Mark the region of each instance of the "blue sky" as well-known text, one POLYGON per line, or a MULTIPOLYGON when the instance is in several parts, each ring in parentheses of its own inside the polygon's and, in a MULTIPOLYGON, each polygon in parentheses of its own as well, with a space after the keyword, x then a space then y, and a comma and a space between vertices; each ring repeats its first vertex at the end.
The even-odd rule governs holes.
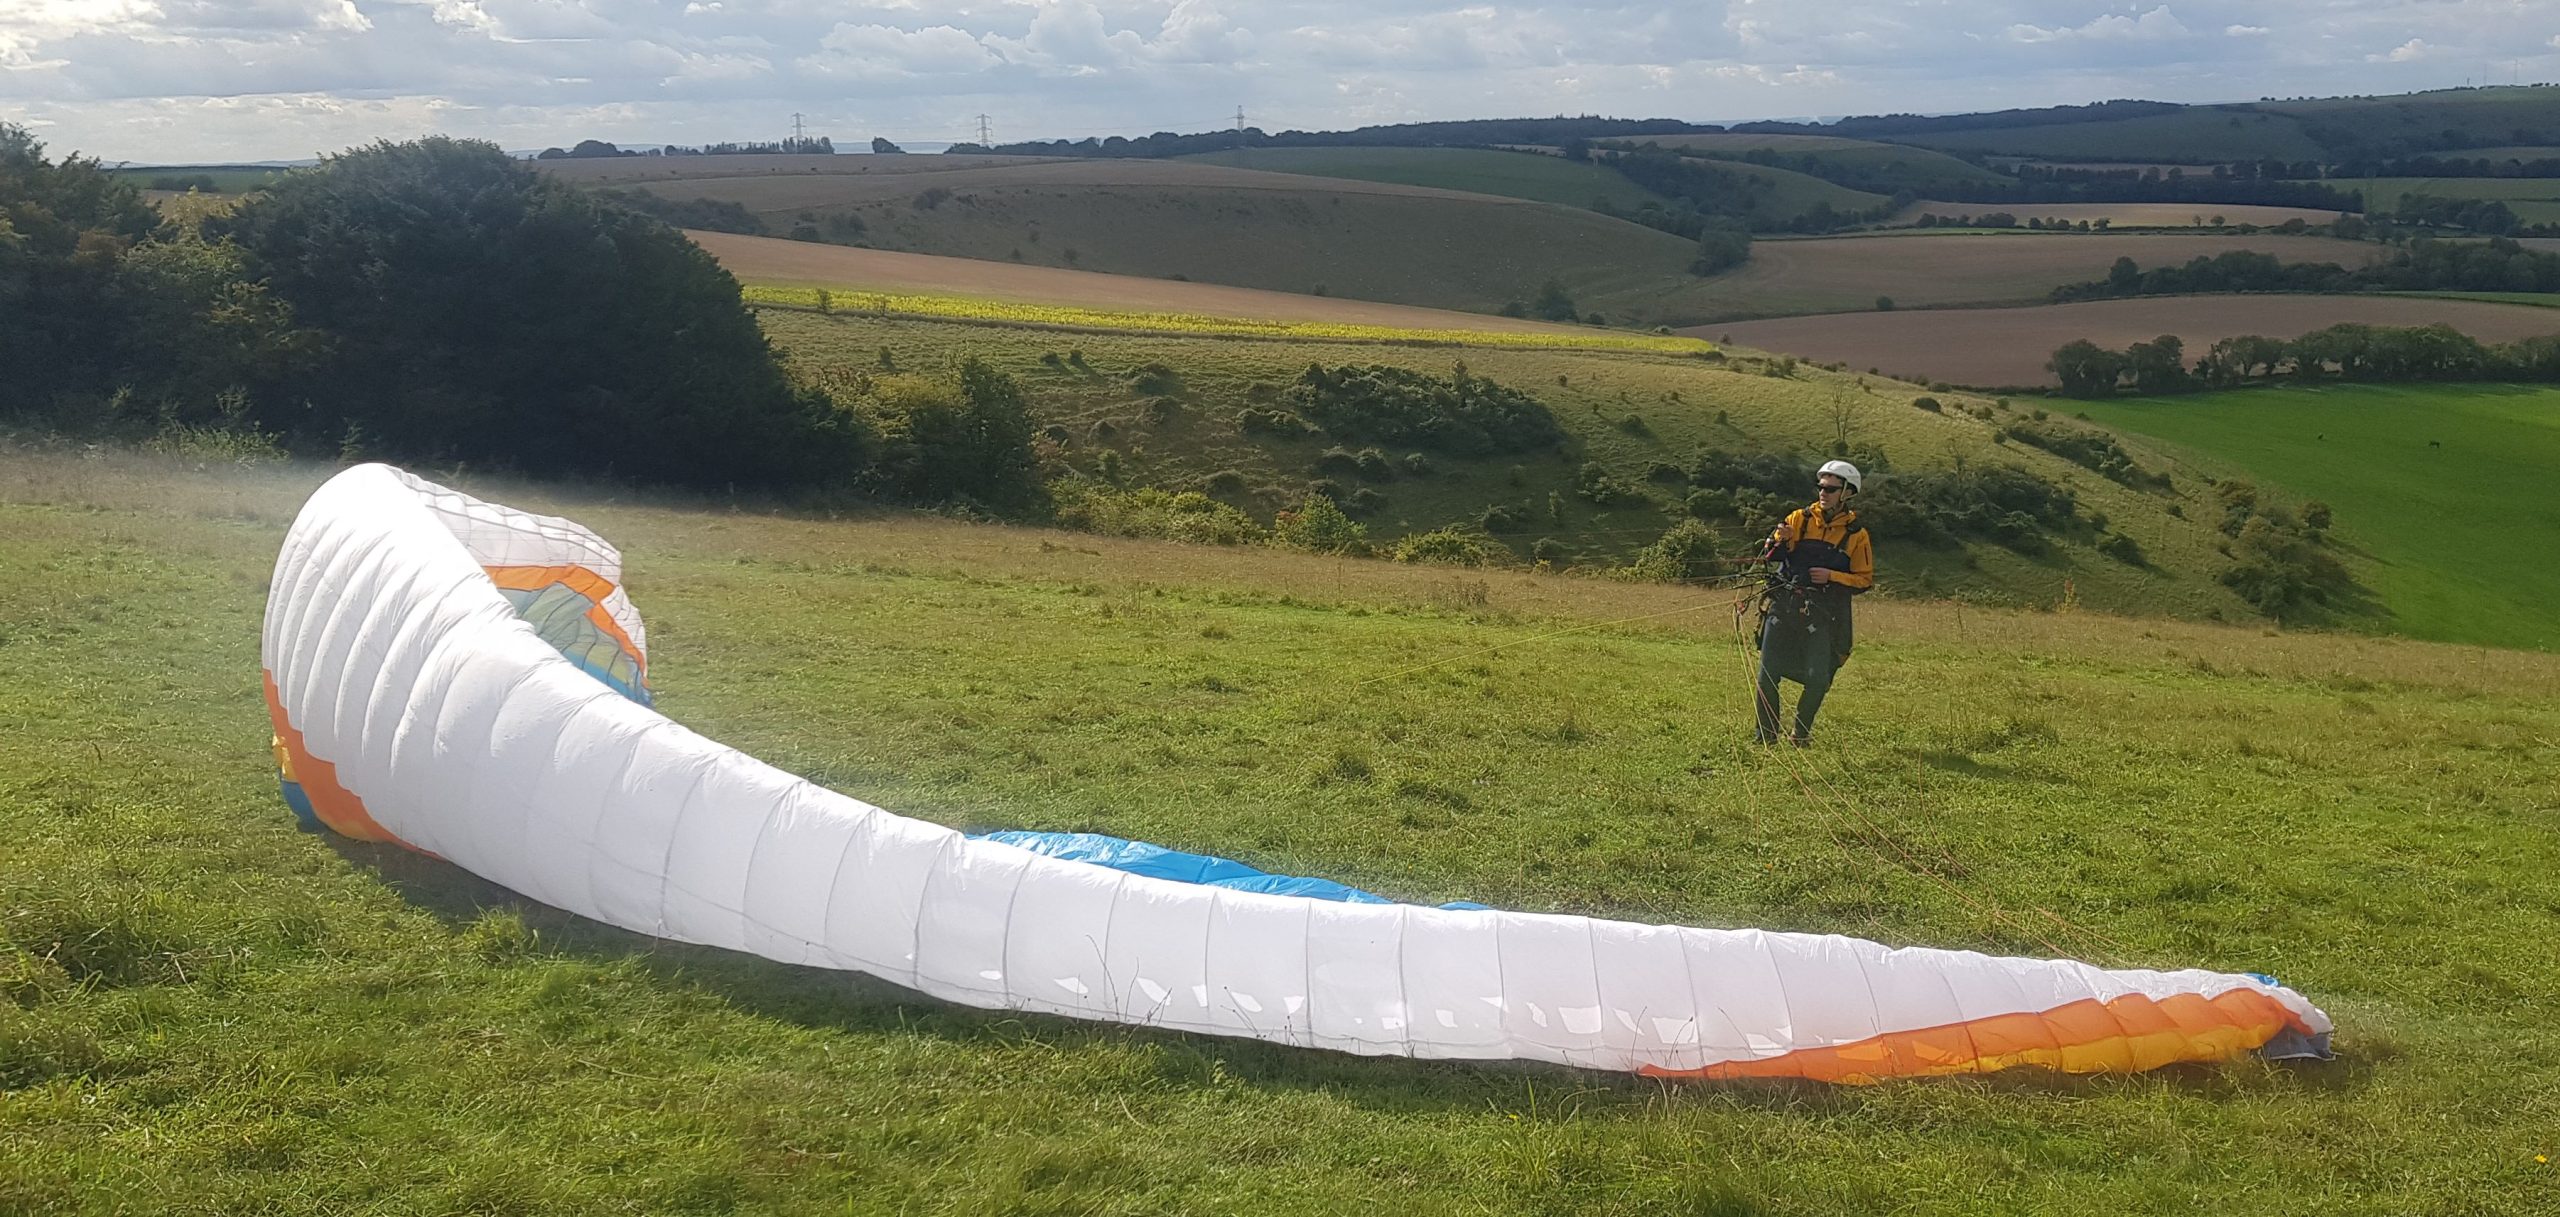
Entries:
POLYGON ((797 111, 811 130, 852 146, 877 135, 921 144, 972 137, 983 113, 1000 140, 1214 128, 1234 118, 1277 131, 1447 118, 1586 113, 1712 121, 1902 111, 1939 112, 2139 97, 2184 102, 2407 91, 2481 81, 2560 79, 2560 0, 2190 0, 2126 5, 2045 0, 1716 0, 1687 3, 1466 4, 1424 0, 969 0, 0 0, 0 118, 31 127, 55 151, 156 163, 301 158, 375 139, 446 132, 528 149, 580 140, 703 142, 783 136, 797 111))

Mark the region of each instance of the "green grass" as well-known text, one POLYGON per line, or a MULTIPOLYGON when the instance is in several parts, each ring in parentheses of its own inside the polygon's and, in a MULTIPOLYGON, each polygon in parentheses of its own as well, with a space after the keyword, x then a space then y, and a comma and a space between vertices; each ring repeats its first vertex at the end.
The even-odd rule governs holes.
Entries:
POLYGON ((2413 636, 2476 644, 2560 650, 2560 566, 2539 559, 2560 549, 2560 524, 2525 499, 2537 472, 2560 467, 2560 390, 2503 386, 2352 387, 2265 389, 2182 398, 2093 403, 2088 410, 2097 421, 2176 443, 2240 476, 2333 505, 2339 541, 2370 557, 2363 576, 2391 611, 2391 628, 2413 636))
POLYGON ((1931 148, 2061 160, 2206 163, 2239 159, 2272 157, 2289 160, 2322 159, 2326 153, 2293 115, 2195 107, 2171 113, 2105 121, 1931 131, 1894 136, 1893 141, 1931 148))
POLYGON ((1734 161, 1717 161, 1716 166, 1763 183, 1767 187, 1752 211, 1755 221, 1780 224, 1803 214, 1820 204, 1827 204, 1836 212, 1854 212, 1878 209, 1890 201, 1888 196, 1844 187, 1803 172, 1734 161))
POLYGON ((2420 194, 2442 198, 2496 200, 2504 203, 2525 223, 2560 223, 2560 179, 2442 178, 2370 178, 2362 179, 2338 179, 2333 183, 2338 189, 2361 191, 2367 212, 2393 212, 2403 195, 2420 194))
POLYGON ((1647 202, 1662 203, 1661 197, 1618 174, 1594 165, 1568 161, 1559 156, 1485 149, 1352 147, 1294 148, 1229 150, 1180 158, 1184 160, 1274 172, 1430 187, 1584 207, 1603 197, 1622 210, 1633 210, 1647 202))
POLYGON ((1791 134, 1728 133, 1642 137, 1628 142, 1651 143, 1712 159, 1737 159, 1745 152, 1764 149, 1784 155, 1792 166, 1830 181, 1851 172, 1870 182, 1879 176, 1897 188, 1907 188, 1925 196, 1935 187, 1951 184, 2000 184, 2009 178, 1932 149, 1862 140, 1791 134))
POLYGON ((1746 747, 1740 657, 1714 604, 1679 590, 1188 549, 894 518, 832 523, 499 484, 482 492, 589 522, 623 545, 652 635, 662 708, 691 727, 854 795, 947 824, 1112 830, 1350 881, 1400 896, 2040 953, 2058 949, 2107 964, 2269 969, 2338 1018, 2338 1063, 2284 1068, 2249 1061, 2121 1079, 2018 1074, 1854 1088, 1656 1084, 1580 1072, 1363 1059, 956 1009, 858 980, 620 934, 509 895, 433 861, 296 833, 274 794, 255 667, 259 610, 280 531, 321 470, 228 471, 0 450, 0 834, 1 970, 0 1211, 61 1213, 1553 1212, 2193 1214, 2206 1196, 2276 1213, 2545 1213, 2560 1173, 2560 980, 2547 940, 2560 906, 2560 851, 2547 827, 2560 661, 2406 643, 1888 603, 1871 608, 1813 754, 1746 747), (1552 630, 1686 608, 1699 611, 1553 638, 1552 630))
POLYGON ((2398 294, 2450 299, 2463 299, 2516 304, 2538 307, 2560 307, 2560 293, 2520 292, 2466 292, 2444 291, 2440 292, 2410 292, 2398 294))

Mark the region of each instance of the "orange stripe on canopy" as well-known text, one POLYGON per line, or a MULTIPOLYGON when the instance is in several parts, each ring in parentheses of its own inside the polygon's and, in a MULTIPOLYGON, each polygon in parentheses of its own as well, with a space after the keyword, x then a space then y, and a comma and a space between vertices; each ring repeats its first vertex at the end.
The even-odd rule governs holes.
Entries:
POLYGON ((2142 1071, 2173 1063, 2225 1059, 2260 1047, 2290 1025, 2307 1032, 2279 1001, 2255 990, 2240 987, 2209 998, 2190 993, 2158 999, 2133 994, 2103 1002, 2089 998, 2042 1012, 2004 1015, 1879 1036, 1847 1044, 1796 1051, 1764 1059, 1726 1062, 1691 1070, 1644 1068, 1649 1076, 1692 1079, 1793 1078, 1862 1085, 1887 1078, 1985 1072, 2018 1065, 2036 1065, 2068 1073, 2142 1071))
POLYGON ((645 677, 647 659, 645 654, 603 607, 605 601, 617 588, 613 582, 583 565, 568 564, 553 566, 490 566, 483 569, 496 586, 504 590, 539 591, 555 584, 563 585, 587 597, 593 604, 586 614, 587 619, 614 640, 645 677))
POLYGON ((280 692, 272 673, 262 673, 264 692, 280 749, 286 761, 285 772, 301 786, 316 816, 335 833, 359 840, 387 842, 434 856, 430 851, 420 850, 392 834, 372 818, 360 798, 340 784, 334 764, 311 755, 301 732, 290 723, 282 706, 280 692))

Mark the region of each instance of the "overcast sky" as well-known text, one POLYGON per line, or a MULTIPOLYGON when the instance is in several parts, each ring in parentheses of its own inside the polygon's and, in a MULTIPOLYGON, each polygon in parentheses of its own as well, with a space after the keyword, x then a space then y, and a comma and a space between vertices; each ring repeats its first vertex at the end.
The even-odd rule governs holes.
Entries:
POLYGON ((2187 102, 2405 91, 2497 79, 2560 79, 2560 0, 2192 0, 2124 5, 2058 0, 1745 0, 1499 5, 1423 0, 518 0, 0 0, 0 118, 32 127, 54 152, 154 163, 301 158, 380 138, 447 132, 529 149, 595 137, 625 143, 772 139, 789 133, 792 115, 846 147, 878 135, 922 144, 974 137, 982 113, 999 140, 1214 128, 1244 117, 1263 129, 1323 129, 1408 120, 1583 113, 1714 121, 1900 111, 1941 112, 2137 97, 2187 102))

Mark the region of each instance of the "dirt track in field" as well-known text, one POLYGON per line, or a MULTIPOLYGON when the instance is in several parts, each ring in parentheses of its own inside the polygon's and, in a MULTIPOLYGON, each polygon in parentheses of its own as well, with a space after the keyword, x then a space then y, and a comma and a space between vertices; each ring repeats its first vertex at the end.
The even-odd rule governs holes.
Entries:
POLYGON ((1171 281, 979 260, 903 253, 701 231, 686 233, 741 281, 897 292, 935 293, 1038 304, 1066 305, 1106 310, 1184 313, 1293 322, 1323 322, 1403 328, 1539 333, 1590 333, 1587 329, 1471 313, 1190 282, 1171 281))
POLYGON ((2082 337, 2114 350, 2168 333, 2178 335, 2192 358, 2223 338, 2252 334, 2288 338, 2343 322, 2408 327, 2442 322, 2486 343, 2560 333, 2560 309, 2475 301, 2379 296, 2227 295, 2149 298, 2002 309, 1955 309, 1839 314, 1695 327, 1688 334, 1860 369, 1876 368, 1886 375, 1975 386, 2030 386, 2056 383, 2044 366, 2055 348, 2082 337))

